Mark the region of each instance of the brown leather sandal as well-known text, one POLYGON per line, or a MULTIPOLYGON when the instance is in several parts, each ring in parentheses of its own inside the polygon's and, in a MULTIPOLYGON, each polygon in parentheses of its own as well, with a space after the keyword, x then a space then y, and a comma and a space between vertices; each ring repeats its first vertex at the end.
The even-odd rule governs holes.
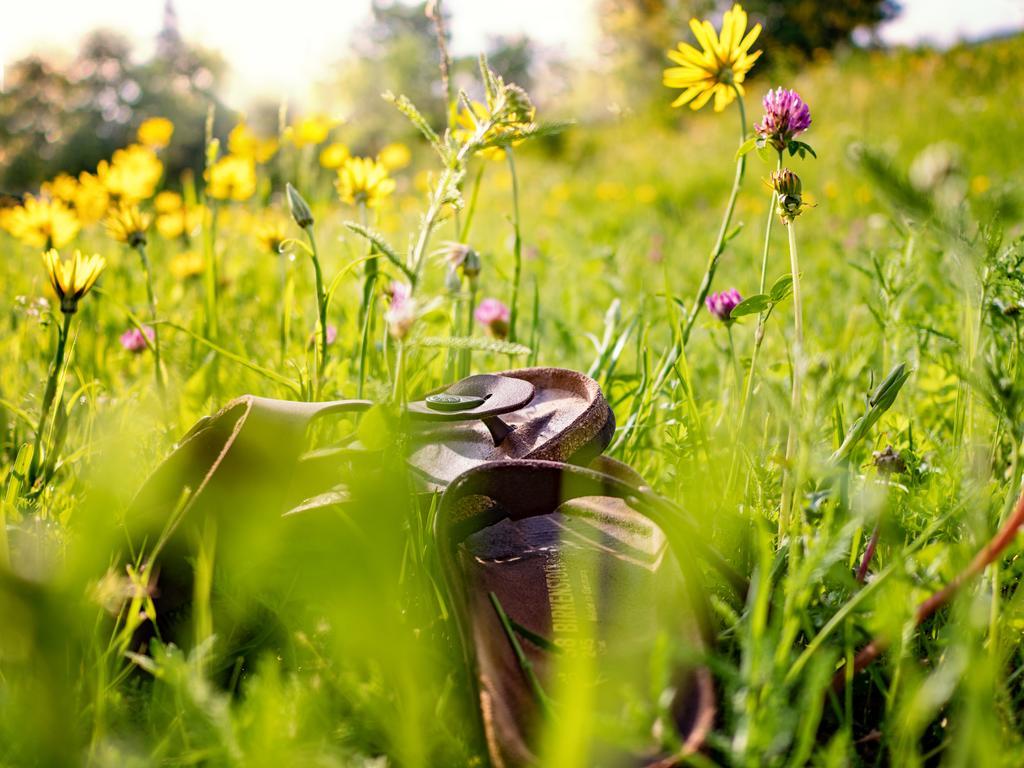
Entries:
MULTIPOLYGON (((201 419, 182 439, 168 458, 153 472, 131 503, 126 519, 133 556, 159 557, 158 610, 164 632, 191 599, 192 567, 187 558, 195 546, 182 531, 182 521, 216 520, 216 540, 233 546, 217 546, 217 567, 228 572, 243 571, 264 560, 261 549, 268 547, 267 529, 287 511, 306 511, 346 501, 346 489, 330 487, 344 478, 340 465, 360 458, 374 462, 374 454, 351 444, 341 448, 305 452, 308 427, 320 418, 363 412, 374 404, 359 400, 318 403, 282 401, 248 395, 234 400, 212 417, 201 419)), ((595 381, 574 371, 552 368, 534 368, 470 377, 407 405, 413 445, 409 462, 424 492, 435 492, 471 466, 496 459, 546 458, 574 462, 589 462, 607 446, 614 430, 614 416, 595 381)))
MULTIPOLYGON (((609 472, 544 461, 503 461, 480 465, 453 480, 443 495, 435 531, 470 678, 477 687, 482 725, 494 766, 534 766, 549 704, 546 687, 557 687, 561 660, 566 654, 589 654, 600 677, 618 665, 645 673, 650 662, 652 631, 658 624, 697 653, 710 642, 710 621, 704 593, 679 523, 679 509, 653 493, 630 468, 603 457, 596 465, 609 472), (658 602, 674 582, 681 590, 682 611, 659 615, 658 602)), ((609 756, 610 744, 595 747, 601 761, 663 768, 700 749, 712 724, 716 705, 709 669, 693 661, 675 668, 670 685, 675 689, 666 716, 674 736, 671 748, 639 750, 640 754, 609 756)))

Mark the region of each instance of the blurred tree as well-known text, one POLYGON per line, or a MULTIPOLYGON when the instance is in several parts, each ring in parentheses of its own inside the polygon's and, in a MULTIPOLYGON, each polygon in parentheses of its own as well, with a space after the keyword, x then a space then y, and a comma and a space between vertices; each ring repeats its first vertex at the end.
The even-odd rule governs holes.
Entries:
POLYGON ((664 101, 660 85, 662 69, 667 65, 665 53, 678 40, 690 18, 703 15, 713 10, 715 3, 711 0, 599 0, 597 10, 601 33, 600 52, 604 68, 613 77, 606 84, 605 96, 612 111, 646 110, 664 101))
POLYGON ((412 137, 416 132, 394 107, 380 97, 385 90, 407 95, 434 126, 443 125, 445 96, 442 91, 438 66, 439 59, 434 23, 426 14, 424 2, 406 3, 372 0, 370 21, 352 36, 352 54, 338 65, 338 73, 323 90, 320 100, 338 110, 339 104, 346 117, 353 118, 347 128, 347 135, 355 152, 372 153, 397 136, 412 137))
MULTIPOLYGON (((130 42, 115 32, 99 30, 87 35, 74 59, 63 69, 35 55, 14 63, 7 71, 7 90, 0 95, 0 186, 9 191, 30 190, 62 171, 73 173, 94 169, 98 161, 134 140, 136 128, 145 118, 158 115, 170 118, 177 126, 173 143, 163 154, 168 179, 175 179, 185 167, 201 168, 203 160, 204 128, 208 104, 218 103, 215 95, 226 68, 221 57, 186 44, 178 33, 173 4, 168 0, 154 56, 149 60, 136 64, 130 42)), ((225 109, 217 109, 223 132, 230 118, 225 109)))
POLYGON ((898 0, 844 0, 840 3, 829 0, 748 0, 744 5, 752 16, 764 24, 762 39, 766 55, 781 51, 807 58, 818 51, 830 51, 842 44, 849 43, 855 31, 873 32, 879 24, 895 17, 901 9, 898 0))

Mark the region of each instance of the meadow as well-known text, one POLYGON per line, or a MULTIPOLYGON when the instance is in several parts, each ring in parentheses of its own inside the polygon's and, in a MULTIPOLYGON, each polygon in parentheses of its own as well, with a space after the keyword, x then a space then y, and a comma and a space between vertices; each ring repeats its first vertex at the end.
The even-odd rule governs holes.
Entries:
MULTIPOLYGON (((718 715, 702 750, 683 759, 687 765, 1019 765, 1024 762, 1020 525, 1024 211, 1020 72, 1024 43, 1020 36, 947 51, 856 51, 794 69, 756 69, 747 78, 743 138, 751 137, 768 88, 794 88, 810 107, 809 154, 784 157, 803 189, 780 187, 773 152, 748 151, 731 221, 722 228, 741 141, 736 106, 679 111, 672 125, 643 113, 575 123, 564 105, 549 115, 483 66, 475 104, 454 98, 452 128, 425 125, 417 142, 382 136, 376 157, 348 158, 345 123, 315 115, 286 118, 279 136, 257 136, 244 125, 209 141, 206 178, 165 179, 159 159, 174 127, 150 120, 135 145, 86 178, 57 180, 0 211, 5 330, 0 337, 0 504, 0 765, 488 765, 430 532, 436 506, 411 494, 398 404, 468 374, 544 364, 581 370, 600 382, 618 421, 608 454, 631 465, 678 508, 722 562, 701 561, 716 636, 701 660, 714 674, 718 715), (310 448, 358 440, 375 458, 344 470, 355 500, 282 529, 259 504, 259 484, 290 481, 270 464, 224 521, 199 523, 185 556, 195 580, 189 636, 140 648, 134 638, 154 616, 160 573, 141 569, 129 504, 145 479, 194 423, 242 393, 299 401, 363 397, 379 404, 362 417, 313 431, 310 448), (103 256, 107 266, 81 298, 56 297, 40 255, 49 247, 103 256), (708 312, 699 289, 717 238, 723 243, 709 290, 759 297, 733 317, 708 312), (780 222, 775 193, 795 198, 796 212, 780 222), (32 219, 30 207, 57 199, 61 209, 32 219)), ((665 660, 655 658, 641 699, 623 695, 612 721, 584 693, 595 669, 571 666, 538 751, 544 766, 603 765, 597 737, 636 746, 663 737, 665 660)), ((396 95, 395 123, 421 117, 396 95)), ((665 658, 673 638, 658 637, 665 658)))

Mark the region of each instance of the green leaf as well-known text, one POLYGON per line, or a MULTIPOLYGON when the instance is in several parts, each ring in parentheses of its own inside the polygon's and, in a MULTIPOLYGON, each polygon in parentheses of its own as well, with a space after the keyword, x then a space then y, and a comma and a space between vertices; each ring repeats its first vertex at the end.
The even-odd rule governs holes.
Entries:
POLYGON ((412 281, 414 281, 414 276, 412 272, 404 263, 392 246, 385 240, 383 234, 355 222, 345 222, 344 225, 351 231, 365 238, 372 243, 375 248, 397 267, 412 281))
POLYGON ((788 296, 792 289, 793 279, 791 274, 785 274, 778 278, 771 287, 769 293, 773 302, 779 302, 788 296))
POLYGON ((256 363, 213 342, 190 329, 172 322, 164 321, 162 324, 188 335, 218 354, 234 361, 276 383, 288 388, 297 395, 301 395, 302 390, 298 382, 281 375, 256 363))
POLYGON ((899 363, 875 390, 869 398, 868 407, 864 415, 853 423, 841 445, 830 457, 831 463, 836 463, 847 458, 853 449, 867 434, 870 429, 893 404, 897 396, 911 373, 907 368, 905 363, 899 363))
POLYGON ((362 416, 357 427, 357 435, 360 442, 367 449, 371 451, 377 451, 385 449, 395 442, 396 432, 394 427, 393 418, 386 406, 379 404, 366 411, 362 416))
POLYGON ((788 145, 791 156, 797 153, 801 154, 800 155, 802 159, 807 154, 809 154, 817 160, 817 155, 810 145, 801 141, 791 140, 788 145))
POLYGON ((416 346, 427 348, 439 348, 462 349, 518 356, 531 354, 530 348, 521 344, 483 337, 425 337, 412 343, 416 346))
POLYGON ((480 149, 499 147, 506 147, 512 144, 523 140, 559 134, 568 128, 575 125, 575 121, 551 121, 542 123, 532 123, 513 130, 504 131, 490 135, 487 139, 479 144, 480 149))
POLYGON ((772 301, 771 297, 767 294, 756 294, 747 298, 734 307, 730 313, 730 319, 734 319, 743 316, 760 313, 766 309, 771 305, 772 301))
POLYGON ((774 164, 777 160, 774 149, 770 146, 766 144, 759 144, 757 147, 757 151, 760 158, 766 163, 770 165, 774 164))
POLYGON ((753 150, 757 144, 757 136, 753 136, 740 145, 735 155, 734 160, 738 160, 753 150))

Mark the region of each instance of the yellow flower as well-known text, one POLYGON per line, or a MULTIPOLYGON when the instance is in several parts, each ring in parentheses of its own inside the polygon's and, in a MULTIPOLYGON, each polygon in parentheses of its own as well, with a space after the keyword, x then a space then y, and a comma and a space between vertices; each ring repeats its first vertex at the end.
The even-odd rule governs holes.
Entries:
POLYGON ((747 14, 738 3, 732 9, 724 14, 721 33, 717 34, 711 22, 691 19, 690 27, 702 50, 683 42, 678 43, 677 49, 668 51, 668 57, 679 66, 665 69, 663 82, 666 87, 683 89, 682 93, 671 105, 676 108, 690 102, 691 109, 698 110, 714 96, 714 110, 720 112, 735 99, 736 92, 744 93, 742 83, 762 51, 748 52, 762 30, 759 23, 747 32, 747 14))
POLYGON ((178 254, 171 259, 169 267, 171 273, 177 280, 183 280, 201 275, 204 270, 204 262, 203 257, 200 253, 193 251, 187 251, 178 254))
POLYGON ((253 158, 230 154, 219 160, 207 170, 207 194, 214 199, 243 201, 255 194, 256 186, 255 166, 253 158))
POLYGON ((156 218, 155 225, 158 232, 164 239, 171 239, 185 235, 191 235, 201 226, 205 210, 204 206, 187 206, 182 204, 177 208, 163 213, 159 213, 156 218))
POLYGON ((5 225, 9 233, 27 245, 40 248, 62 247, 74 238, 80 229, 80 222, 75 214, 64 202, 26 195, 23 204, 10 209, 4 218, 5 225))
POLYGON ((110 196, 106 187, 97 176, 83 171, 79 177, 73 203, 76 212, 82 224, 86 225, 102 220, 110 206, 110 196))
POLYGON ((351 156, 348 147, 344 144, 337 141, 326 146, 320 153, 319 160, 322 167, 333 170, 337 169, 351 156))
POLYGON ((40 190, 41 194, 52 199, 59 200, 73 205, 78 186, 78 182, 74 177, 64 173, 60 173, 53 179, 42 184, 40 190))
POLYGON ((276 218, 259 223, 255 229, 255 236, 261 247, 265 251, 275 255, 279 254, 282 243, 287 239, 287 229, 285 223, 279 219, 276 218))
POLYGON ((110 162, 102 161, 97 166, 97 176, 106 188, 110 196, 125 202, 136 202, 147 199, 153 195, 163 173, 163 165, 152 149, 138 144, 133 144, 126 148, 115 151, 110 162))
POLYGON ((379 162, 371 158, 349 158, 339 170, 335 185, 341 201, 352 205, 363 204, 372 208, 377 207, 382 200, 394 192, 396 185, 394 180, 389 177, 387 169, 379 162))
POLYGON ((146 232, 151 222, 151 215, 141 213, 137 205, 122 203, 116 207, 112 208, 105 222, 106 231, 114 239, 135 248, 146 244, 146 232))
POLYGON ((977 175, 971 178, 970 185, 971 192, 977 195, 984 194, 991 187, 991 181, 986 175, 977 175))
POLYGON ((231 154, 252 158, 257 164, 263 164, 271 159, 278 149, 278 143, 276 138, 261 138, 246 125, 245 121, 238 123, 228 135, 228 149, 231 154))
POLYGON ((182 196, 178 193, 170 190, 164 190, 157 194, 154 200, 154 207, 158 213, 171 213, 183 207, 184 204, 182 196))
POLYGON ((137 132, 137 140, 144 146, 156 149, 165 148, 169 143, 174 131, 174 125, 169 119, 162 117, 154 117, 141 122, 137 132))
POLYGON ((411 161, 411 152, 408 146, 399 142, 394 142, 386 145, 382 148, 378 154, 378 161, 390 172, 392 172, 407 167, 411 161))
POLYGON ((52 248, 43 254, 44 265, 53 291, 60 300, 62 313, 72 314, 76 311, 78 302, 93 286, 106 264, 105 259, 99 255, 84 256, 76 249, 72 258, 66 261, 61 260, 60 255, 56 249, 52 248))
POLYGON ((331 128, 338 123, 321 115, 315 115, 303 119, 285 130, 285 137, 297 147, 303 147, 307 145, 318 145, 327 140, 331 128))

